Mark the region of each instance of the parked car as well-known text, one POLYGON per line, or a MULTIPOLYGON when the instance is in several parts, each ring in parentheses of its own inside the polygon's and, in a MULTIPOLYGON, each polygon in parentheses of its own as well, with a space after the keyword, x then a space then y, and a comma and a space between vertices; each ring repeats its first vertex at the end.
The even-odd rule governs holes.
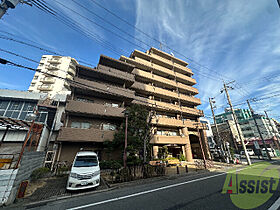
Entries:
POLYGON ((240 164, 241 162, 241 155, 237 154, 234 154, 233 157, 233 163, 236 164, 240 164))
POLYGON ((98 158, 97 154, 95 152, 87 151, 82 151, 77 153, 72 166, 71 171, 68 178, 66 190, 76 190, 92 188, 99 186, 100 182, 100 170, 98 158))
MULTIPOLYGON (((248 155, 252 156, 255 155, 254 150, 252 149, 247 149, 247 151, 248 155)), ((244 153, 243 149, 240 153, 240 155, 245 155, 245 151, 244 153)))
MULTIPOLYGON (((267 148, 268 150, 268 154, 269 152, 270 157, 275 157, 276 155, 276 154, 275 150, 271 148, 267 148)), ((262 148, 262 154, 265 158, 267 156, 265 148, 262 148)))

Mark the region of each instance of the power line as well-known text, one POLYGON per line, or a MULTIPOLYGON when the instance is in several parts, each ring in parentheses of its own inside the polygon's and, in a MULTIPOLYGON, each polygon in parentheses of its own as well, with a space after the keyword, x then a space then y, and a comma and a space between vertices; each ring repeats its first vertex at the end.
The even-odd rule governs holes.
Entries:
MULTIPOLYGON (((218 74, 221 80, 224 78, 227 79, 231 79, 226 77, 225 76, 220 74, 220 73, 209 68, 190 58, 186 56, 180 52, 176 51, 178 50, 173 49, 166 44, 151 36, 145 32, 135 26, 118 15, 108 9, 102 5, 98 3, 94 0, 90 1, 92 2, 98 6, 99 7, 103 9, 115 17, 125 23, 139 32, 143 34, 152 40, 153 40, 158 43, 165 46, 168 49, 182 56, 186 59, 189 60, 194 63, 198 65, 203 68, 210 70, 212 72, 216 73, 216 77, 218 74)), ((199 71, 198 68, 197 71, 199 71)))
MULTIPOLYGON (((85 87, 87 87, 91 89, 95 89, 100 91, 103 92, 108 93, 115 96, 119 97, 120 96, 114 93, 108 90, 104 90, 100 88, 93 86, 88 85, 80 82, 71 80, 66 78, 61 77, 47 72, 45 72, 39 69, 36 69, 26 66, 12 62, 5 59, 0 58, 0 64, 6 64, 22 68, 37 72, 63 80, 64 80, 70 83, 79 85, 85 87)), ((159 107, 163 108, 167 110, 179 112, 179 111, 172 109, 171 109, 168 107, 162 105, 158 105, 153 103, 147 102, 147 101, 136 98, 133 98, 133 100, 138 101, 142 103, 152 105, 152 107, 159 107)), ((188 108, 187 106, 186 108, 188 108)))
POLYGON ((37 64, 39 62, 32 59, 26 57, 12 52, 7 50, 1 49, 0 47, 0 51, 10 54, 15 56, 20 57, 24 59, 32 62, 37 64))

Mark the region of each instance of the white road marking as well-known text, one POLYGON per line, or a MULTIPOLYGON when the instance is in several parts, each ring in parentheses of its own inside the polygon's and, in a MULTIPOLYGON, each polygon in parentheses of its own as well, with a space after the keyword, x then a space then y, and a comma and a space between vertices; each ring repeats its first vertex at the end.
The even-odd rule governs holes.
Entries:
POLYGON ((71 210, 75 210, 89 207, 96 206, 102 204, 124 199, 137 196, 154 192, 179 186, 191 183, 208 179, 215 177, 216 177, 227 174, 225 173, 227 172, 222 172, 224 173, 209 176, 200 178, 197 179, 184 182, 170 185, 154 189, 141 192, 132 194, 125 196, 115 198, 98 202, 81 206, 76 207, 68 209, 71 210))
MULTIPOLYGON (((170 185, 154 189, 128 195, 115 198, 102 201, 85 205, 80 206, 71 208, 67 209, 69 210, 74 210, 86 208, 95 206, 115 201, 122 200, 128 198, 134 197, 158 191, 175 187, 187 184, 204 180, 220 176, 227 174, 227 172, 222 172, 224 173, 209 176, 196 179, 180 183, 170 185)), ((271 209, 268 210, 275 210, 279 207, 280 203, 280 198, 270 207, 271 209), (271 208, 273 207, 277 202, 277 206, 278 205, 276 208, 271 208), (279 202, 279 206, 278 204, 279 202)), ((240 171, 246 169, 246 166, 245 168, 238 169, 235 171, 240 171)), ((258 166, 259 164, 256 165, 251 167, 253 167, 258 166)), ((273 161, 270 163, 276 162, 278 161, 273 161)))
POLYGON ((268 210, 275 210, 279 209, 280 203, 280 199, 279 197, 276 201, 268 210))

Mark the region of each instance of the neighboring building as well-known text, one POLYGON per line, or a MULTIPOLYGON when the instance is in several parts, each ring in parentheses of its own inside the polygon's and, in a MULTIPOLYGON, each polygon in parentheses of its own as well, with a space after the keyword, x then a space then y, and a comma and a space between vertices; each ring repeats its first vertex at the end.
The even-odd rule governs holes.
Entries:
POLYGON ((121 56, 120 60, 136 66, 132 73, 135 75, 135 82, 131 87, 135 92, 135 99, 133 103, 141 104, 148 107, 156 114, 152 121, 154 135, 150 142, 153 146, 153 156, 158 157, 159 151, 163 146, 167 146, 169 152, 173 157, 177 157, 181 153, 185 155, 188 161, 193 161, 193 158, 203 158, 199 141, 201 137, 203 149, 207 159, 210 157, 206 135, 204 131, 205 125, 199 122, 199 117, 204 115, 202 110, 196 109, 201 103, 200 99, 193 97, 199 93, 197 89, 192 86, 196 84, 195 78, 192 78, 193 72, 187 67, 187 63, 171 55, 157 49, 152 48, 146 53, 136 50, 132 53, 130 57, 121 56))
POLYGON ((52 75, 49 75, 38 72, 35 73, 32 81, 28 90, 30 92, 35 92, 48 93, 48 97, 51 98, 58 94, 70 94, 70 83, 65 79, 72 80, 76 73, 76 68, 77 62, 74 58, 61 56, 47 55, 43 55, 37 69, 41 71, 41 72, 45 72, 52 75), (57 78, 54 76, 58 76, 64 79, 57 78))
MULTIPOLYGON (((230 147, 234 148, 237 150, 238 150, 241 140, 240 140, 236 126, 233 120, 228 120, 224 122, 217 124, 218 129, 223 142, 224 141, 230 143, 230 147)), ((216 128, 213 124, 212 126, 212 130, 215 137, 216 142, 217 140, 217 133, 216 128)), ((241 134, 244 139, 242 132, 241 134)), ((239 125, 239 130, 241 129, 239 125)))
MULTIPOLYGON (((245 139, 258 138, 260 137, 258 131, 251 113, 250 110, 244 109, 235 109, 235 113, 237 117, 238 123, 240 127, 242 133, 245 139)), ((264 139, 269 139, 273 137, 273 136, 280 137, 279 133, 275 124, 273 120, 269 119, 268 119, 263 115, 255 115, 256 120, 264 139)), ((233 117, 232 112, 228 109, 226 109, 224 113, 217 115, 216 116, 216 121, 218 125, 220 124, 224 124, 228 121, 233 121, 233 117)))
MULTIPOLYGON (((0 89, 0 117, 1 121, 0 126, 0 153, 17 154, 21 151, 22 146, 28 131, 31 125, 31 120, 27 118, 29 114, 34 112, 37 108, 38 112, 35 122, 37 130, 36 136, 35 137, 37 142, 35 146, 37 151, 43 151, 47 148, 49 140, 50 140, 49 135, 52 130, 56 116, 57 107, 52 105, 47 98, 47 94, 43 93, 33 93, 25 91, 10 90, 0 89)), ((58 128, 55 130, 59 130, 59 126, 58 128)))
POLYGON ((210 121, 208 119, 204 118, 201 117, 200 120, 201 123, 205 123, 206 124, 206 128, 207 128, 205 132, 206 132, 207 139, 208 143, 210 149, 214 149, 216 147, 217 143, 215 141, 211 126, 210 121))
POLYGON ((95 151, 99 156, 99 160, 116 158, 121 155, 120 151, 113 152, 113 154, 107 154, 103 149, 103 143, 107 140, 112 141, 116 130, 120 125, 124 118, 124 114, 125 106, 130 105, 134 97, 134 91, 128 89, 135 82, 132 71, 135 67, 118 60, 101 55, 98 66, 95 68, 91 68, 77 64, 77 72, 74 78, 75 83, 70 84, 72 92, 68 99, 65 110, 66 112, 64 119, 64 127, 62 127, 56 142, 59 145, 57 161, 66 161, 72 163, 76 153, 82 149, 95 151))

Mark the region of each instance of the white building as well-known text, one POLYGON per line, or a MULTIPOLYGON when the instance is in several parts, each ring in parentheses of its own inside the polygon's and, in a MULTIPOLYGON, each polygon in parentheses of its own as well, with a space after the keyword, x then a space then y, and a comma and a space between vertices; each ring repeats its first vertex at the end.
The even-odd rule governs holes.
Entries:
POLYGON ((57 94, 70 94, 70 84, 65 79, 72 80, 76 73, 76 66, 78 63, 74 58, 61 56, 47 55, 43 55, 37 69, 43 72, 45 72, 54 76, 51 76, 40 72, 36 72, 28 90, 30 92, 35 92, 48 93, 48 98, 53 98, 57 94), (58 76, 64 79, 56 78, 55 76, 58 76))
POLYGON ((205 131, 206 133, 207 139, 209 146, 210 150, 211 149, 215 148, 216 143, 215 142, 214 137, 211 126, 210 121, 208 119, 204 118, 201 117, 200 120, 201 123, 205 123, 207 127, 207 130, 205 131))

